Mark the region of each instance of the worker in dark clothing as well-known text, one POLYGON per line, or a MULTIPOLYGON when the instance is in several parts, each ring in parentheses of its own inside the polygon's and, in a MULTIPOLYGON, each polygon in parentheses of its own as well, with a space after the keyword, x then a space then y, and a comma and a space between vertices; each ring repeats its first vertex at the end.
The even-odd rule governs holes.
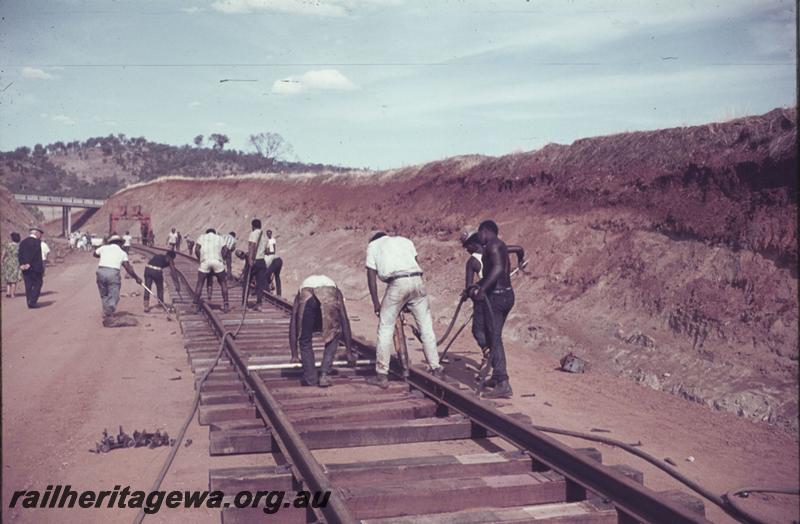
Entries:
MULTIPOLYGON (((504 242, 498 238, 499 228, 494 221, 486 220, 478 228, 478 239, 483 248, 482 259, 483 277, 474 285, 470 287, 468 296, 477 302, 482 302, 484 313, 483 324, 490 350, 490 360, 493 371, 491 379, 484 385, 494 388, 483 396, 487 398, 511 398, 513 393, 507 372, 505 351, 502 339, 502 331, 507 317, 514 305, 515 297, 511 284, 509 254, 508 248, 504 242)), ((521 261, 524 253, 519 255, 521 261)))
POLYGON ((269 290, 273 289, 272 280, 274 276, 274 291, 277 296, 281 296, 282 294, 281 280, 280 275, 283 263, 282 258, 276 255, 269 255, 265 257, 265 262, 267 265, 266 280, 269 284, 269 290))
POLYGON ((332 279, 323 275, 311 275, 304 280, 294 300, 290 324, 290 346, 292 361, 298 362, 298 339, 303 373, 303 384, 310 386, 328 387, 332 384, 329 375, 330 371, 340 339, 344 340, 348 355, 348 362, 355 364, 355 355, 352 349, 352 337, 348 318, 342 294, 332 279), (312 336, 315 331, 321 331, 325 346, 319 376, 316 370, 315 356, 312 347, 312 336))
MULTIPOLYGON (((464 296, 468 294, 475 281, 484 278, 483 255, 483 247, 480 242, 478 232, 467 230, 461 236, 462 245, 470 256, 466 263, 464 296)), ((484 377, 489 372, 490 360, 490 348, 485 327, 485 311, 482 303, 473 301, 472 335, 480 348, 483 356, 479 369, 479 378, 484 377)), ((513 245, 506 245, 509 256, 512 254, 516 255, 518 266, 522 267, 524 263, 524 250, 521 246, 513 245)))
POLYGON ((19 246, 18 259, 24 282, 27 304, 28 308, 33 309, 39 307, 37 304, 43 283, 44 265, 42 255, 41 238, 43 234, 43 230, 37 226, 30 227, 30 236, 20 242, 19 246))
MULTIPOLYGON (((157 297, 160 302, 164 302, 164 286, 163 269, 169 268, 176 291, 180 293, 180 283, 174 261, 177 252, 169 251, 164 254, 158 254, 153 256, 147 263, 144 273, 144 278, 145 286, 148 290, 152 290, 152 285, 155 284, 157 297)), ((149 302, 151 293, 145 292, 143 296, 144 308, 145 313, 150 311, 149 302)))

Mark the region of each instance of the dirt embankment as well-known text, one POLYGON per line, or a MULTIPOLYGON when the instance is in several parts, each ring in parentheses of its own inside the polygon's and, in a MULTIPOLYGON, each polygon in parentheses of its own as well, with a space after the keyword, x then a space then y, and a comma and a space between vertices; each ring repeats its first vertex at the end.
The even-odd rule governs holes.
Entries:
POLYGON ((363 253, 370 230, 387 228, 416 240, 438 321, 445 322, 462 286, 464 254, 457 242, 458 229, 491 217, 500 224, 502 238, 526 248, 531 272, 517 280, 517 304, 508 323, 507 338, 513 351, 545 352, 557 357, 571 350, 591 361, 595 370, 624 374, 648 386, 752 418, 797 429, 798 314, 797 293, 797 122, 795 109, 778 109, 764 115, 710 125, 582 139, 568 146, 551 144, 536 152, 499 157, 460 157, 408 168, 370 174, 294 176, 261 175, 217 180, 164 180, 119 192, 88 226, 102 231, 110 205, 141 204, 152 214, 159 244, 171 226, 195 236, 208 226, 247 234, 251 217, 260 217, 277 233, 290 293, 297 280, 312 272, 325 272, 339 281, 351 301, 364 298, 363 253))
POLYGON ((18 232, 23 238, 27 235, 29 226, 35 223, 35 219, 27 209, 16 201, 10 191, 5 186, 0 186, 0 240, 3 246, 10 240, 9 235, 13 232, 18 232))

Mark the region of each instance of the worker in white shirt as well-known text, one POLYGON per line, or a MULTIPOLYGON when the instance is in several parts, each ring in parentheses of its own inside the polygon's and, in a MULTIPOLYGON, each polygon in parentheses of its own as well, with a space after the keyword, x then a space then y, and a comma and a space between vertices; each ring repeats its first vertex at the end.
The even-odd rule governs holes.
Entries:
POLYGON ((412 241, 402 236, 389 236, 380 231, 372 237, 368 245, 366 256, 367 281, 375 312, 379 317, 376 352, 376 368, 377 376, 366 380, 370 384, 388 389, 388 373, 396 321, 402 309, 407 307, 414 317, 423 345, 424 354, 432 373, 440 378, 444 373, 440 363, 427 293, 422 280, 423 273, 417 261, 417 252, 412 241), (377 278, 387 284, 382 302, 378 299, 377 278))
POLYGON ((168 235, 167 245, 170 250, 175 250, 178 242, 178 234, 175 227, 173 227, 168 235))
POLYGON ((123 239, 117 235, 111 235, 106 244, 96 249, 94 255, 100 259, 96 275, 96 279, 102 305, 104 326, 109 327, 120 297, 121 280, 120 275, 120 270, 123 266, 126 271, 138 284, 142 285, 142 280, 135 272, 129 261, 127 253, 122 249, 123 239))
POLYGON ((200 299, 202 292, 203 282, 212 275, 216 276, 222 292, 223 302, 223 306, 222 311, 226 313, 229 311, 229 302, 224 261, 227 249, 223 238, 216 233, 215 229, 209 228, 206 233, 197 238, 195 245, 195 252, 200 260, 196 289, 197 294, 195 298, 195 302, 200 308, 200 299))
POLYGON ((129 253, 132 243, 133 237, 131 236, 129 231, 126 231, 124 235, 122 236, 123 240, 123 250, 127 253, 129 253))
MULTIPOLYGON (((43 238, 45 234, 42 234, 41 242, 42 264, 43 265, 42 276, 43 277, 46 271, 48 264, 47 260, 48 256, 51 251, 48 245, 43 238)), ((42 288, 40 288, 41 293, 42 288)))
POLYGON ((232 267, 232 256, 236 249, 236 233, 232 231, 227 234, 222 236, 225 243, 227 250, 227 254, 224 261, 226 266, 226 270, 228 274, 228 278, 231 279, 233 278, 232 267))
POLYGON ((265 232, 267 238, 267 242, 265 254, 268 255, 272 255, 276 254, 276 240, 273 236, 273 231, 268 229, 265 232))
POLYGON ((263 293, 266 289, 267 281, 267 267, 264 259, 267 242, 267 240, 262 230, 262 224, 260 219, 252 219, 251 224, 252 230, 248 238, 248 244, 247 267, 250 275, 249 279, 246 277, 243 283, 243 299, 250 284, 250 281, 254 279, 256 283, 255 292, 255 304, 253 308, 256 311, 260 311, 263 298, 263 293))
POLYGON ((331 385, 329 374, 340 340, 344 341, 348 354, 348 362, 355 363, 355 355, 352 349, 352 337, 348 318, 342 294, 333 280, 324 275, 311 275, 303 281, 293 303, 289 334, 292 362, 298 362, 298 340, 300 360, 302 364, 304 385, 326 387, 331 385), (312 347, 312 339, 314 331, 320 331, 325 345, 319 375, 317 373, 314 353, 312 347))
POLYGON ((266 230, 266 245, 264 258, 266 269, 266 289, 270 292, 274 290, 276 295, 282 296, 281 273, 283 262, 281 257, 277 256, 276 251, 276 240, 272 235, 272 230, 266 230), (275 281, 273 286, 273 276, 275 281))

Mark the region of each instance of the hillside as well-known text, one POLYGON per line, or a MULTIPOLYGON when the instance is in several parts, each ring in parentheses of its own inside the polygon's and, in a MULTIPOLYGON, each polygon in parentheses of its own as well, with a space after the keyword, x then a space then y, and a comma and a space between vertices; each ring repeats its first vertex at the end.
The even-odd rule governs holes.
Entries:
MULTIPOLYGON (((289 294, 308 272, 322 271, 340 282, 349 300, 362 301, 366 291, 362 267, 365 245, 371 230, 386 228, 411 237, 417 243, 439 329, 448 320, 462 286, 464 254, 457 242, 458 230, 490 216, 499 222, 503 239, 524 246, 531 261, 531 273, 516 280, 517 302, 507 326, 510 351, 547 356, 553 362, 570 350, 590 361, 595 371, 628 375, 642 384, 750 418, 797 429, 798 315, 797 292, 797 110, 778 109, 766 114, 717 124, 583 139, 569 145, 550 145, 538 151, 495 158, 462 157, 376 174, 345 173, 288 177, 268 174, 213 180, 166 179, 118 192, 88 226, 102 231, 110 207, 141 203, 152 213, 159 243, 171 225, 194 236, 207 226, 247 233, 251 216, 261 217, 277 232, 289 294)), ((469 347, 474 343, 464 336, 456 346, 469 347)))
POLYGON ((0 186, 0 244, 5 245, 9 240, 9 236, 11 232, 19 232, 23 238, 28 235, 28 227, 35 222, 34 218, 28 210, 22 205, 15 201, 11 193, 7 188, 0 186))
POLYGON ((147 181, 166 175, 181 175, 193 177, 232 176, 255 171, 266 170, 282 173, 337 171, 337 167, 295 162, 284 162, 264 155, 224 149, 224 144, 205 147, 175 146, 148 141, 143 137, 129 138, 122 134, 90 138, 84 141, 58 142, 44 146, 38 143, 34 148, 21 147, 9 152, 0 152, 0 182, 13 192, 103 198, 132 183, 147 181))

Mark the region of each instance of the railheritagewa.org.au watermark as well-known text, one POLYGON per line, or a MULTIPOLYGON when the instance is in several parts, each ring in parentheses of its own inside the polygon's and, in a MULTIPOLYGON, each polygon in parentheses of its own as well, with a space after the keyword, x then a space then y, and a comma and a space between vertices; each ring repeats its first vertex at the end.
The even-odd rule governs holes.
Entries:
POLYGON ((330 491, 319 492, 297 491, 243 491, 227 496, 221 491, 189 491, 152 491, 132 490, 130 486, 115 485, 112 490, 89 490, 79 491, 73 490, 71 485, 48 485, 44 491, 36 490, 18 490, 13 492, 8 508, 52 509, 63 508, 99 509, 104 508, 130 508, 143 509, 144 513, 155 514, 164 508, 173 509, 207 508, 214 509, 237 508, 262 508, 264 513, 273 514, 285 508, 324 508, 329 503, 330 491))

